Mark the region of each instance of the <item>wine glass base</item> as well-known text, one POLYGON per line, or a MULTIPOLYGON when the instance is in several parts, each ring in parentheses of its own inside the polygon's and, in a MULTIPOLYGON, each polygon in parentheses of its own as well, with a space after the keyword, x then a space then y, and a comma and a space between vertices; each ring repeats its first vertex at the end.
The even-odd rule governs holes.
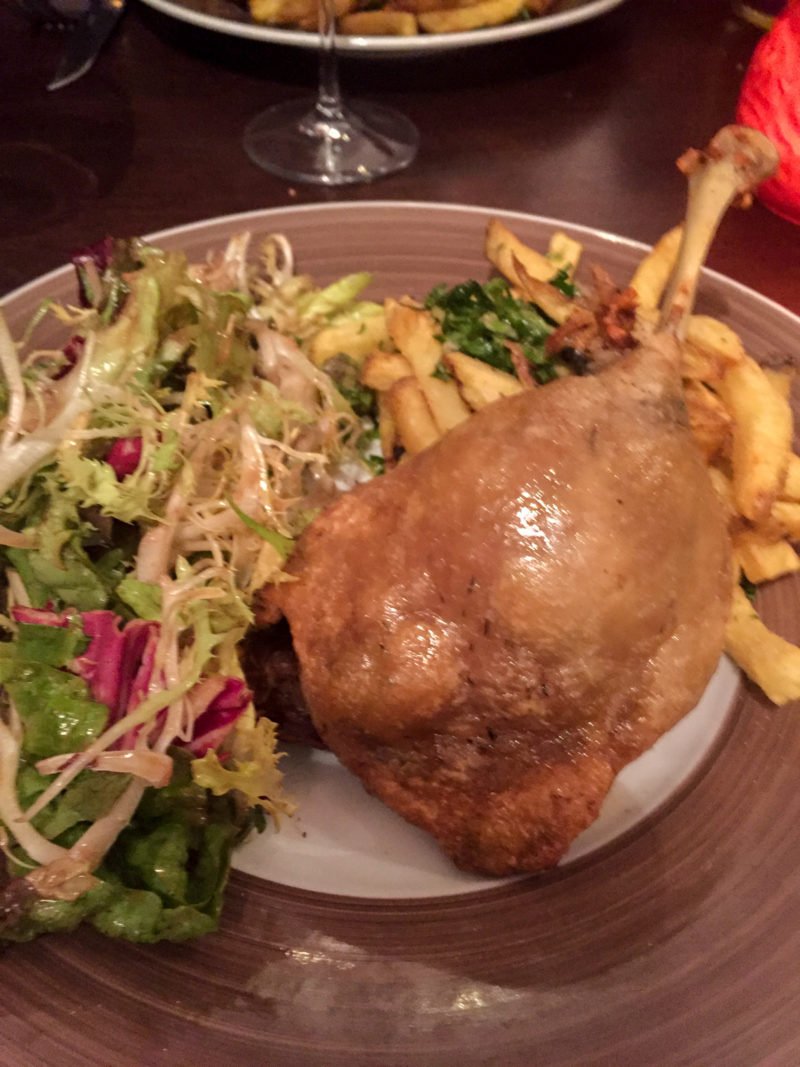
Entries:
POLYGON ((334 186, 365 182, 397 171, 409 165, 416 155, 419 140, 416 128, 404 115, 386 107, 364 101, 351 101, 339 111, 327 112, 313 100, 300 99, 273 106, 257 116, 247 125, 244 136, 244 148, 251 160, 263 169, 288 179, 330 186, 334 186))

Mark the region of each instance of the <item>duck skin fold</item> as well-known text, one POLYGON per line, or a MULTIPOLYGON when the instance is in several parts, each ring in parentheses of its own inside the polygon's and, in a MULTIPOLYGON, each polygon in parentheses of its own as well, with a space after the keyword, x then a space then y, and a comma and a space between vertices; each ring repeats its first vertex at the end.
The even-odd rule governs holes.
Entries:
MULTIPOLYGON (((286 617, 299 667, 301 695, 320 738, 369 790, 406 819, 432 834, 459 867, 498 876, 556 865, 574 839, 595 819, 616 774, 696 705, 720 658, 732 589, 731 549, 726 520, 688 426, 680 373, 680 340, 706 250, 727 205, 754 185, 774 163, 770 144, 750 131, 729 126, 691 160, 687 221, 682 249, 659 326, 593 376, 568 378, 497 402, 474 415, 433 446, 390 472, 342 496, 307 528, 287 568, 296 580, 271 589, 266 598, 286 617)), ((246 659, 258 674, 258 632, 248 643, 246 659)))

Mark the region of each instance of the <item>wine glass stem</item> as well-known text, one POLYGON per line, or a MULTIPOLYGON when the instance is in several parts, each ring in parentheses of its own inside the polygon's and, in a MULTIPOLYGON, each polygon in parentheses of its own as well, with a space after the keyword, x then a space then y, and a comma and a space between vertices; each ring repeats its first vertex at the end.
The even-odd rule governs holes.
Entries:
POLYGON ((335 42, 336 20, 333 0, 319 0, 320 67, 318 96, 316 106, 317 114, 326 122, 338 122, 344 119, 338 73, 338 59, 335 42))

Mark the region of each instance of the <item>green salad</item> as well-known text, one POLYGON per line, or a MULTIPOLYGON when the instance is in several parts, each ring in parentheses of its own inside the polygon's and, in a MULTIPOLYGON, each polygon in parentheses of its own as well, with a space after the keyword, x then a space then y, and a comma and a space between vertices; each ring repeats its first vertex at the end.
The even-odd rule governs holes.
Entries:
POLYGON ((79 286, 76 306, 46 302, 16 342, 0 318, 0 841, 9 878, 0 893, 0 940, 22 940, 87 921, 105 934, 137 941, 180 940, 215 929, 233 847, 247 832, 286 810, 273 723, 256 717, 236 649, 251 621, 253 594, 267 582, 279 581, 294 540, 337 488, 368 476, 369 425, 303 350, 321 331, 369 320, 381 307, 357 298, 370 276, 352 275, 323 290, 294 273, 290 245, 281 237, 268 238, 248 266, 248 234, 200 265, 140 241, 106 241, 74 257, 79 286), (64 345, 56 349, 38 347, 42 321, 54 317, 63 325, 64 345))

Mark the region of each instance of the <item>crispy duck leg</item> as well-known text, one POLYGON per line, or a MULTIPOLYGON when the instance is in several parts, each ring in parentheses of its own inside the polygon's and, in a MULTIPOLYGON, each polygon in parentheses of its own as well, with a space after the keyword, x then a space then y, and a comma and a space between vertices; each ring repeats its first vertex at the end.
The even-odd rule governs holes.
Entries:
MULTIPOLYGON (((477 413, 431 448, 331 505, 306 531, 289 566, 297 581, 279 586, 274 597, 289 623, 300 666, 303 695, 322 739, 371 791, 410 821, 431 832, 459 866, 494 874, 538 870, 556 864, 574 838, 594 820, 616 773, 695 705, 720 657, 731 591, 731 559, 726 524, 687 424, 680 377, 678 341, 708 242, 732 196, 744 194, 738 155, 761 148, 750 132, 733 128, 718 135, 694 168, 683 252, 663 315, 664 327, 595 376, 569 378, 498 402, 477 413)), ((767 173, 769 161, 764 162, 748 175, 753 184, 767 173)))

